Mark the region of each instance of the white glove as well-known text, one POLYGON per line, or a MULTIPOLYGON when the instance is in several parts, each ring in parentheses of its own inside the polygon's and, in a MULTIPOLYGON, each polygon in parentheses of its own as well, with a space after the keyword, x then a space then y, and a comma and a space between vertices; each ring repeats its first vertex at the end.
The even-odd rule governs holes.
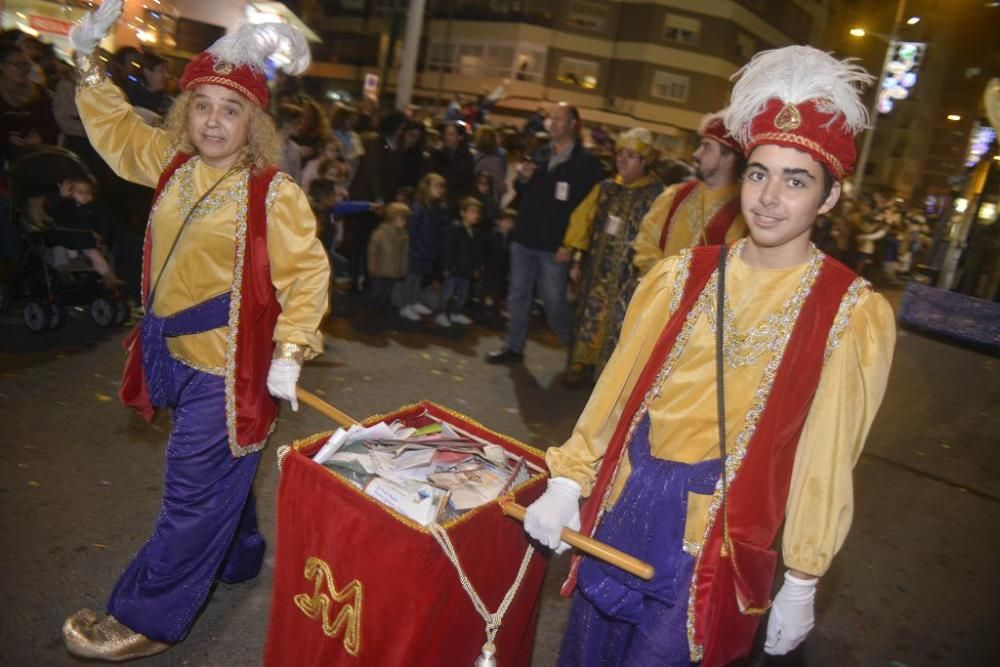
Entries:
POLYGON ((801 579, 786 571, 784 575, 785 582, 773 601, 768 620, 764 652, 771 655, 784 655, 799 646, 813 627, 815 619, 814 604, 818 579, 801 579))
POLYGON ((76 52, 83 55, 90 55, 108 34, 112 25, 116 22, 122 13, 123 5, 123 0, 104 0, 95 11, 85 14, 81 22, 70 30, 68 38, 76 52))
POLYGON ((293 411, 297 411, 298 407, 296 392, 296 386, 302 367, 292 359, 272 359, 267 378, 267 389, 274 398, 289 401, 293 411))
POLYGON ((579 500, 582 488, 576 481, 562 477, 555 477, 548 480, 547 491, 527 508, 524 523, 525 530, 530 536, 552 549, 558 554, 570 549, 570 545, 561 540, 561 531, 566 526, 577 531, 580 527, 579 500))

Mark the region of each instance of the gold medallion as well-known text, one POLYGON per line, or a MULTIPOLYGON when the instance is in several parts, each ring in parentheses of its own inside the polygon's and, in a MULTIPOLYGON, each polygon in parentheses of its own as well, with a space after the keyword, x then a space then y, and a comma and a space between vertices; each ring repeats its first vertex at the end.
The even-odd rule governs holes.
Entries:
POLYGON ((783 132, 790 132, 800 127, 802 120, 800 113, 796 106, 791 103, 786 103, 785 105, 774 118, 774 123, 775 127, 783 132))
POLYGON ((233 66, 231 63, 223 61, 216 61, 213 67, 213 71, 217 74, 224 76, 229 75, 233 70, 233 66))

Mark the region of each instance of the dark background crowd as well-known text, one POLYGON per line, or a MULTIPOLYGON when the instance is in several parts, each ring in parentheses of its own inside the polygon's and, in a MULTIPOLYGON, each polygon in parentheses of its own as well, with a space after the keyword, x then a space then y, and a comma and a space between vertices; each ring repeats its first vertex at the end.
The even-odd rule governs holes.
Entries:
MULTIPOLYGON (((381 329, 420 322, 442 327, 479 321, 502 327, 510 268, 510 245, 520 218, 539 214, 520 210, 524 195, 525 165, 536 165, 551 141, 551 108, 540 108, 517 125, 491 123, 491 112, 504 89, 453 100, 437 115, 431 109, 385 110, 369 97, 350 105, 307 95, 300 80, 279 74, 273 85, 271 110, 282 142, 281 167, 303 187, 317 217, 317 229, 335 268, 333 290, 358 297, 345 300, 359 305, 351 310, 356 326, 381 329)), ((13 202, 7 176, 24 156, 50 145, 70 151, 91 176, 93 194, 86 217, 99 250, 105 253, 132 306, 137 306, 143 236, 153 191, 119 179, 92 150, 75 108, 75 70, 56 56, 52 46, 15 30, 0 35, 0 123, 0 159, 5 167, 0 185, 0 283, 12 283, 27 234, 53 225, 51 201, 70 192, 53 176, 45 206, 13 202)), ((871 279, 892 284, 918 264, 927 246, 928 222, 918 213, 901 211, 896 201, 863 199, 844 203, 817 228, 816 244, 871 279)), ((152 52, 126 47, 104 55, 108 74, 147 123, 161 124, 177 91, 177 65, 152 52)), ((582 127, 577 114, 576 137, 601 164, 604 176, 614 175, 615 139, 601 126, 582 127)), ((679 160, 659 159, 648 168, 666 186, 694 176, 691 166, 679 160)))

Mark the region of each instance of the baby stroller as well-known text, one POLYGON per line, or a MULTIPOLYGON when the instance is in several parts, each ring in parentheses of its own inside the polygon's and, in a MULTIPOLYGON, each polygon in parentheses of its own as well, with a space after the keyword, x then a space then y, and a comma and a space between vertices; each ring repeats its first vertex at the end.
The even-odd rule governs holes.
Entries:
POLYGON ((46 146, 21 157, 11 164, 8 171, 10 221, 19 227, 23 241, 23 249, 14 269, 12 278, 4 288, 9 300, 23 300, 23 322, 33 333, 56 328, 64 324, 66 307, 87 307, 92 320, 102 328, 124 323, 130 313, 122 289, 106 287, 101 277, 86 258, 81 255, 57 265, 54 253, 45 244, 45 230, 52 223, 44 211, 44 198, 55 193, 61 181, 90 176, 89 172, 74 153, 55 146, 46 146))

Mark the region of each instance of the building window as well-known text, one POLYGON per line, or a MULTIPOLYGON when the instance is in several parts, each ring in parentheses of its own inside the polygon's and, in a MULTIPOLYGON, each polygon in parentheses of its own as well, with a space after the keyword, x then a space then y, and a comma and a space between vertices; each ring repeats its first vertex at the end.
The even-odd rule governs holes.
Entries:
POLYGON ((684 76, 662 71, 656 71, 653 78, 651 92, 651 96, 661 99, 682 103, 687 101, 690 84, 690 79, 684 76))
POLYGON ((483 75, 483 58, 484 46, 477 44, 461 44, 457 46, 457 58, 456 63, 458 74, 465 76, 474 77, 483 75))
POLYGON ((501 43, 455 42, 450 44, 432 43, 427 52, 426 70, 433 72, 455 73, 463 76, 498 78, 512 77, 524 81, 541 81, 544 71, 545 49, 528 45, 501 43))
POLYGON ((701 20, 696 18, 682 15, 667 13, 665 20, 663 35, 667 41, 677 42, 685 44, 697 44, 701 26, 701 20))
POLYGON ((597 88, 600 70, 599 62, 590 61, 567 57, 562 57, 559 62, 557 80, 561 83, 590 90, 597 88))
POLYGON ((567 23, 572 27, 589 31, 602 32, 608 28, 610 7, 605 3, 586 0, 574 0, 569 3, 567 14, 567 23))
POLYGON ((518 49, 513 76, 517 81, 528 81, 539 82, 543 79, 544 71, 545 53, 544 49, 539 50, 519 48, 518 49))
POLYGON ((430 45, 428 53, 427 68, 429 71, 450 73, 454 70, 455 44, 447 44, 435 43, 430 45))

